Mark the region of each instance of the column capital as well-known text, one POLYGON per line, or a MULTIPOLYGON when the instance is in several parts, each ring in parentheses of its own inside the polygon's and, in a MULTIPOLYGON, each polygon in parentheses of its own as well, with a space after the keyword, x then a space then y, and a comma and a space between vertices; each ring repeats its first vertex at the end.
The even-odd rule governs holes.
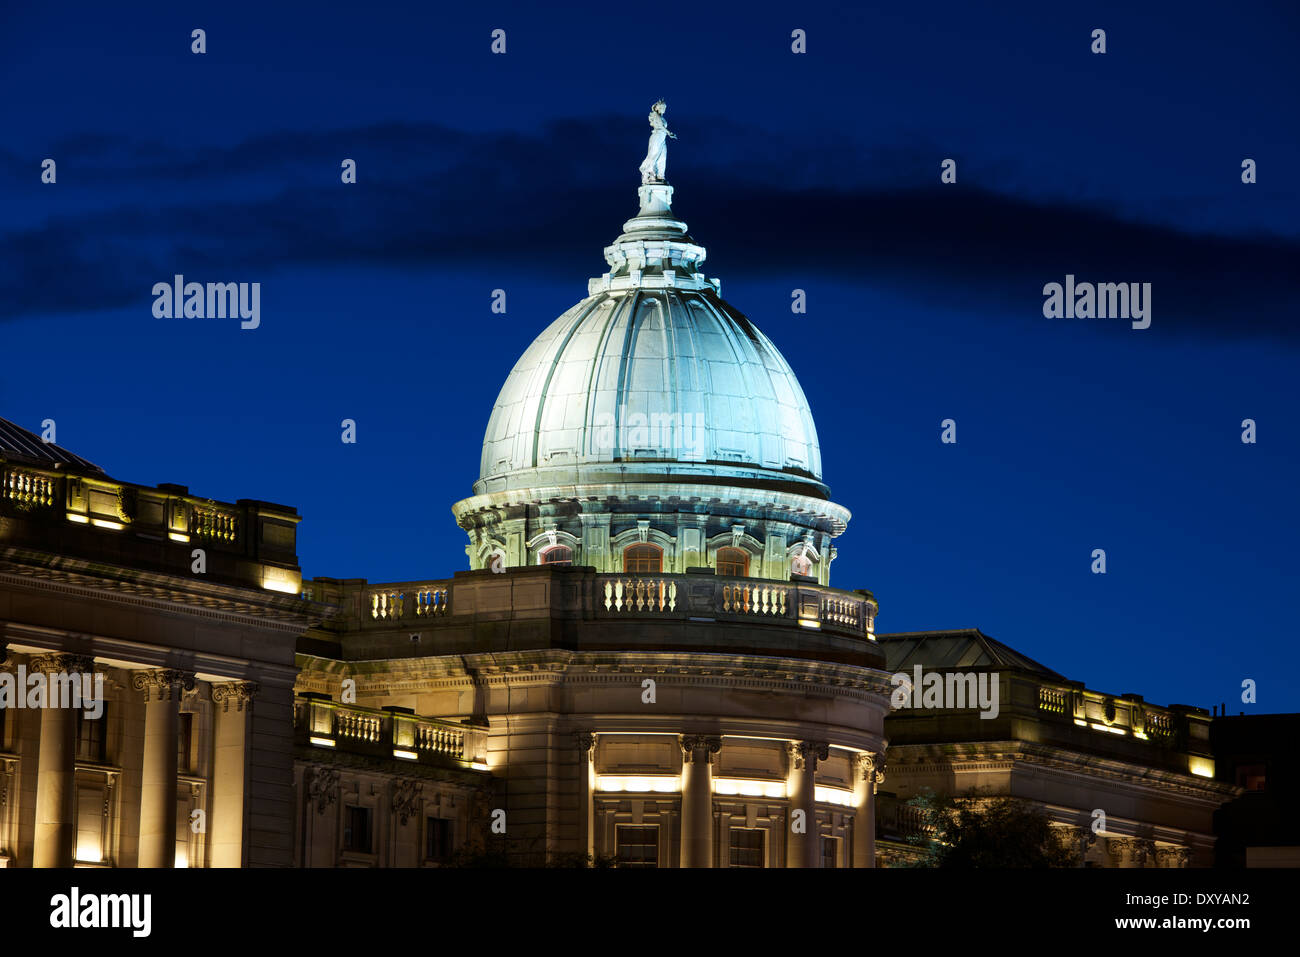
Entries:
POLYGON ((1106 850, 1109 856, 1121 862, 1126 852, 1132 849, 1133 843, 1130 839, 1118 837, 1106 837, 1106 850))
POLYGON ((65 673, 90 673, 94 671, 94 657, 61 652, 41 655, 32 657, 28 663, 30 671, 50 674, 65 673))
POLYGON ((818 761, 826 761, 829 756, 829 746, 826 742, 804 741, 792 742, 790 746, 795 768, 800 769, 815 770, 818 761))
POLYGON ((696 752, 704 751, 703 763, 712 763, 712 756, 718 754, 721 749, 721 736, 697 735, 679 735, 679 744, 682 750, 684 763, 694 763, 697 759, 696 752))
POLYGON ((597 734, 590 730, 578 730, 573 732, 573 741, 576 748, 585 755, 589 755, 595 747, 597 740, 597 734))
POLYGON ((884 752, 868 752, 855 753, 853 760, 855 771, 862 779, 871 785, 878 785, 884 781, 886 761, 884 752))
POLYGON ((235 702, 237 712, 242 712, 246 702, 250 703, 260 690, 260 686, 257 682, 245 681, 234 681, 213 684, 211 694, 213 703, 222 705, 223 713, 228 712, 231 702, 235 702))
POLYGON ((171 700, 179 697, 177 686, 183 687, 185 691, 193 690, 195 683, 194 674, 175 669, 158 669, 146 671, 137 671, 132 674, 132 685, 135 690, 144 693, 146 702, 150 699, 156 690, 158 700, 171 700))

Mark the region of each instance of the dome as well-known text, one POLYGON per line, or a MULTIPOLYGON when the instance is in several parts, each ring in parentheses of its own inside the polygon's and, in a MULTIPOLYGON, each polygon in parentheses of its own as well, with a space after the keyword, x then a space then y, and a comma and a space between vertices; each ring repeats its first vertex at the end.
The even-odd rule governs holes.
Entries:
POLYGON ((703 483, 711 476, 745 484, 778 482, 826 498, 816 429, 807 400, 791 368, 769 339, 718 294, 719 283, 697 271, 705 256, 670 210, 672 187, 659 183, 641 186, 641 210, 604 254, 611 270, 589 283, 589 296, 563 314, 535 339, 509 373, 491 415, 484 441, 477 493, 542 484, 587 481, 600 474, 626 481, 679 476, 703 483))

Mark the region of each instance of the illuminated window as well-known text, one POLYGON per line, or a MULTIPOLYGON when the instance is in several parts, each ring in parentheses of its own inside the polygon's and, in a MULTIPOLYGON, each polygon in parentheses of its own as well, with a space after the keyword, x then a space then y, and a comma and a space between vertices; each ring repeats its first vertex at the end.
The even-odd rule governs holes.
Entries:
POLYGON ((658 850, 659 830, 658 826, 638 826, 616 825, 617 855, 616 853, 618 867, 645 868, 653 868, 658 866, 658 850))
POLYGON ((764 868, 765 847, 764 830, 756 828, 730 828, 729 864, 731 867, 750 868, 764 868))
POLYGON ((572 565, 573 552, 571 548, 563 545, 555 545, 542 552, 539 559, 540 564, 572 565))
POLYGON ((451 854, 451 820, 428 816, 426 820, 426 859, 433 861, 446 861, 451 854))
POLYGON ((662 572, 663 560, 663 552, 659 547, 649 544, 638 544, 627 547, 624 551, 624 571, 631 573, 657 573, 662 572))
POLYGON ((718 550, 716 556, 716 571, 718 575, 736 577, 746 577, 749 572, 749 554, 742 549, 733 547, 725 547, 718 550))
POLYGON ((812 576, 812 561, 802 553, 795 556, 791 562, 791 570, 793 574, 808 576, 812 576))
POLYGON ((821 837, 821 868, 837 868, 838 862, 839 839, 832 837, 821 837))
POLYGON ((355 806, 347 806, 345 812, 343 850, 367 854, 372 852, 372 813, 370 808, 355 806))

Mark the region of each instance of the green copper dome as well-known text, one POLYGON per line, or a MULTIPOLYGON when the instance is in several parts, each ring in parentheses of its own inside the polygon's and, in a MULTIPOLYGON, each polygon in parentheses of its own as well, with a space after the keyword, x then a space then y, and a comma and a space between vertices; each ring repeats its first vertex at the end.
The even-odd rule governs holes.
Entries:
POLYGON ((818 441, 811 410, 793 371, 772 342, 746 318, 718 295, 718 283, 698 271, 706 255, 671 212, 671 186, 651 183, 640 188, 641 210, 604 254, 612 269, 589 284, 590 295, 559 317, 525 351, 504 383, 487 427, 476 494, 512 488, 588 482, 599 479, 664 481, 668 475, 705 483, 709 477, 800 487, 803 493, 826 498, 818 441))

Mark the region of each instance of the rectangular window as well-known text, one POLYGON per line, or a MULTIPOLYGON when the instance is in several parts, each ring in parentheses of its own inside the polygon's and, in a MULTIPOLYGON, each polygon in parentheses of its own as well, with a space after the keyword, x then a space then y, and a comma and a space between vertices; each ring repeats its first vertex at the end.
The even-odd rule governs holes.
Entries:
POLYGON ((191 756, 192 752, 192 740, 195 715, 191 713, 182 713, 178 715, 179 719, 177 739, 178 747, 178 759, 177 763, 178 773, 187 774, 192 772, 191 756))
POLYGON ((838 864, 839 839, 832 837, 821 837, 821 868, 836 868, 838 864))
POLYGON ((638 826, 616 825, 617 863, 619 867, 654 868, 658 866, 658 852, 659 830, 658 826, 638 826))
POLYGON ((102 861, 104 850, 102 843, 105 819, 104 810, 106 795, 102 782, 91 783, 83 778, 77 782, 77 823, 75 859, 80 862, 98 863, 102 861))
POLYGON ((103 703, 102 712, 97 719, 88 718, 84 708, 76 710, 77 736, 77 750, 76 755, 78 760, 95 763, 106 763, 106 732, 108 719, 107 704, 103 703))
POLYGON ((752 868, 763 868, 765 864, 765 832, 760 828, 730 828, 729 864, 731 867, 752 868))
POLYGON ((433 861, 446 861, 451 853, 451 820, 429 817, 426 820, 426 859, 433 861))
POLYGON ((354 806, 348 806, 345 810, 343 850, 360 853, 372 853, 372 838, 371 827, 372 813, 370 808, 354 806))

